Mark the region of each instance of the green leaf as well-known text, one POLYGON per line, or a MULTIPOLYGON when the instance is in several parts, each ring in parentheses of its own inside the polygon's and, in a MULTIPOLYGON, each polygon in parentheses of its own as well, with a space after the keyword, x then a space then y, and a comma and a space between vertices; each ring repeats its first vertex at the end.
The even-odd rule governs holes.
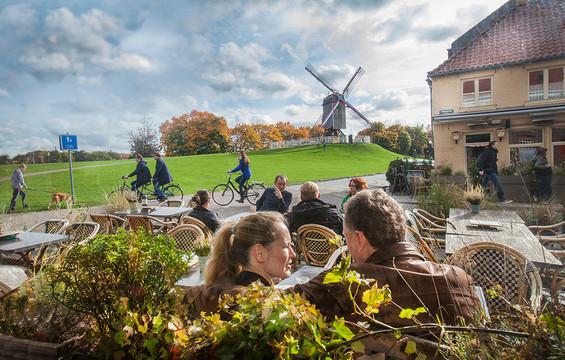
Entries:
POLYGON ((340 276, 336 274, 332 271, 332 272, 327 273, 324 279, 323 283, 326 284, 333 283, 337 283, 341 282, 341 276, 340 276))
POLYGON ((159 340, 156 338, 150 338, 152 339, 147 339, 143 342, 143 346, 148 349, 149 353, 153 354, 155 347, 158 343, 159 340))
POLYGON ((365 348, 364 344, 360 341, 357 341, 351 344, 351 348, 356 352, 359 353, 363 353, 365 352, 365 348))
POLYGON ((408 342, 407 340, 405 351, 404 349, 404 353, 409 354, 407 355, 413 354, 417 351, 417 347, 415 342, 410 340, 408 342))
POLYGON ((334 321, 332 324, 338 334, 344 338, 344 339, 349 340, 354 337, 354 335, 351 331, 345 324, 343 320, 337 320, 339 321, 334 321))
POLYGON ((125 358, 126 355, 124 351, 120 350, 114 352, 113 357, 114 360, 120 360, 124 358, 125 358))
POLYGON ((407 308, 402 310, 399 315, 400 318, 412 318, 417 315, 421 313, 425 313, 426 312, 425 308, 421 307, 420 307, 416 309, 415 310, 407 308))

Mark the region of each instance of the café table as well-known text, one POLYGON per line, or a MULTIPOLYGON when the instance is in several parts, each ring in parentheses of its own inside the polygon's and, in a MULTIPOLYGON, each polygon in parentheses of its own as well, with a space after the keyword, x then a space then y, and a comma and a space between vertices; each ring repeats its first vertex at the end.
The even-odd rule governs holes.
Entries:
POLYGON ((204 272, 200 271, 199 266, 197 265, 191 267, 185 275, 180 280, 175 283, 175 285, 185 287, 204 285, 204 272))
POLYGON ((135 210, 124 210, 115 212, 114 215, 122 217, 126 217, 129 215, 146 215, 165 220, 169 219, 174 218, 180 219, 181 216, 190 212, 193 208, 185 207, 154 207, 150 208, 143 208, 135 210))
POLYGON ((227 217, 223 220, 232 220, 237 222, 238 221, 244 216, 251 214, 251 212, 243 212, 236 214, 227 217))
POLYGON ((449 214, 446 238, 446 253, 450 254, 470 244, 480 242, 490 242, 508 246, 518 251, 540 268, 557 268, 562 266, 561 262, 545 248, 526 226, 524 222, 513 210, 482 210, 478 213, 473 213, 467 209, 452 208, 449 214))
POLYGON ((295 272, 291 274, 289 278, 283 280, 274 286, 276 287, 283 288, 295 285, 299 283, 306 282, 313 278, 322 272, 326 270, 330 270, 323 267, 307 265, 305 265, 299 269, 295 272))
POLYGON ((39 255, 40 259, 43 255, 43 251, 51 245, 61 244, 69 239, 69 235, 59 234, 53 234, 34 232, 21 232, 17 234, 15 239, 9 240, 0 240, 0 253, 9 254, 14 254, 19 255, 24 262, 29 268, 33 268, 34 262, 29 255, 34 249, 42 249, 39 255))

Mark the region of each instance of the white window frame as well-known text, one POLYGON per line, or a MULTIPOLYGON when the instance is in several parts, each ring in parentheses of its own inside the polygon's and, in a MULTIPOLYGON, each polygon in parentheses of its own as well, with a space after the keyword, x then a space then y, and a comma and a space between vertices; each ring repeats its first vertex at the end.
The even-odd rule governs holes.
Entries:
POLYGON ((487 77, 483 77, 474 79, 461 79, 461 99, 462 107, 466 107, 487 106, 493 104, 493 80, 492 76, 487 77), (466 96, 464 92, 464 84, 470 81, 474 81, 474 92, 466 96), (488 79, 490 83, 490 91, 479 91, 479 86, 480 80, 485 80, 488 79))
MULTIPOLYGON (((544 135, 541 129, 532 128, 530 129, 522 129, 510 130, 509 135, 508 133, 509 139, 510 156, 511 162, 514 162, 513 155, 514 149, 519 149, 517 150, 520 154, 520 149, 524 149, 525 152, 529 152, 533 154, 530 159, 524 159, 523 161, 519 161, 520 163, 524 163, 528 161, 532 160, 533 156, 535 156, 535 150, 543 145, 543 137, 544 135), (525 141, 521 143, 515 144, 511 144, 511 136, 513 131, 519 131, 522 130, 539 130, 541 133, 541 138, 539 142, 535 142, 525 141), (534 151, 528 151, 525 149, 531 149, 534 151)), ((523 159, 518 159, 521 160, 523 159)))
POLYGON ((554 136, 554 132, 556 128, 563 129, 565 129, 564 127, 556 127, 552 128, 551 146, 553 153, 553 158, 549 161, 553 163, 553 165, 558 165, 559 162, 558 162, 556 158, 557 154, 556 149, 557 146, 565 146, 565 139, 563 140, 553 140, 554 136))
MULTIPOLYGON (((561 68, 565 75, 565 66, 553 66, 543 69, 535 69, 528 71, 528 101, 534 102, 535 101, 539 101, 555 99, 560 99, 565 97, 565 76, 560 85, 561 86, 557 85, 557 89, 551 89, 549 81, 549 70, 561 68), (543 84, 539 85, 535 85, 535 90, 530 84, 530 74, 534 72, 538 72, 543 71, 543 84)), ((554 84, 560 84, 557 82, 554 84)))

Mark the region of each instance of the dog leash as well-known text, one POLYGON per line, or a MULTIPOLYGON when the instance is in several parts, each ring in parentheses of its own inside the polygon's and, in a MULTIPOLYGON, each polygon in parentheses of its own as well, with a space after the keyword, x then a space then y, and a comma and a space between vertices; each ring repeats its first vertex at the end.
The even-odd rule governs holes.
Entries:
POLYGON ((35 189, 29 188, 25 189, 28 190, 34 191, 43 192, 51 194, 53 192, 48 191, 35 189))

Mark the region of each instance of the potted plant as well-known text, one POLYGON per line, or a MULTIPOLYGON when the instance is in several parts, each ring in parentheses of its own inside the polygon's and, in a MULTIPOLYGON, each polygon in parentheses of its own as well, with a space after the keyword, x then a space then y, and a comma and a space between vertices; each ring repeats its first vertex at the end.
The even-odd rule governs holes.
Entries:
POLYGON ((208 259, 208 257, 211 251, 211 242, 209 238, 210 237, 205 237, 196 244, 195 247, 194 251, 198 258, 199 265, 200 271, 204 271, 206 263, 208 259))
POLYGON ((128 202, 131 210, 137 210, 138 206, 138 195, 136 191, 126 190, 123 193, 123 194, 125 198, 128 202))
POLYGON ((481 204, 484 198, 484 192, 482 186, 478 185, 468 189, 464 193, 464 200, 470 204, 470 208, 472 213, 479 213, 481 204))

